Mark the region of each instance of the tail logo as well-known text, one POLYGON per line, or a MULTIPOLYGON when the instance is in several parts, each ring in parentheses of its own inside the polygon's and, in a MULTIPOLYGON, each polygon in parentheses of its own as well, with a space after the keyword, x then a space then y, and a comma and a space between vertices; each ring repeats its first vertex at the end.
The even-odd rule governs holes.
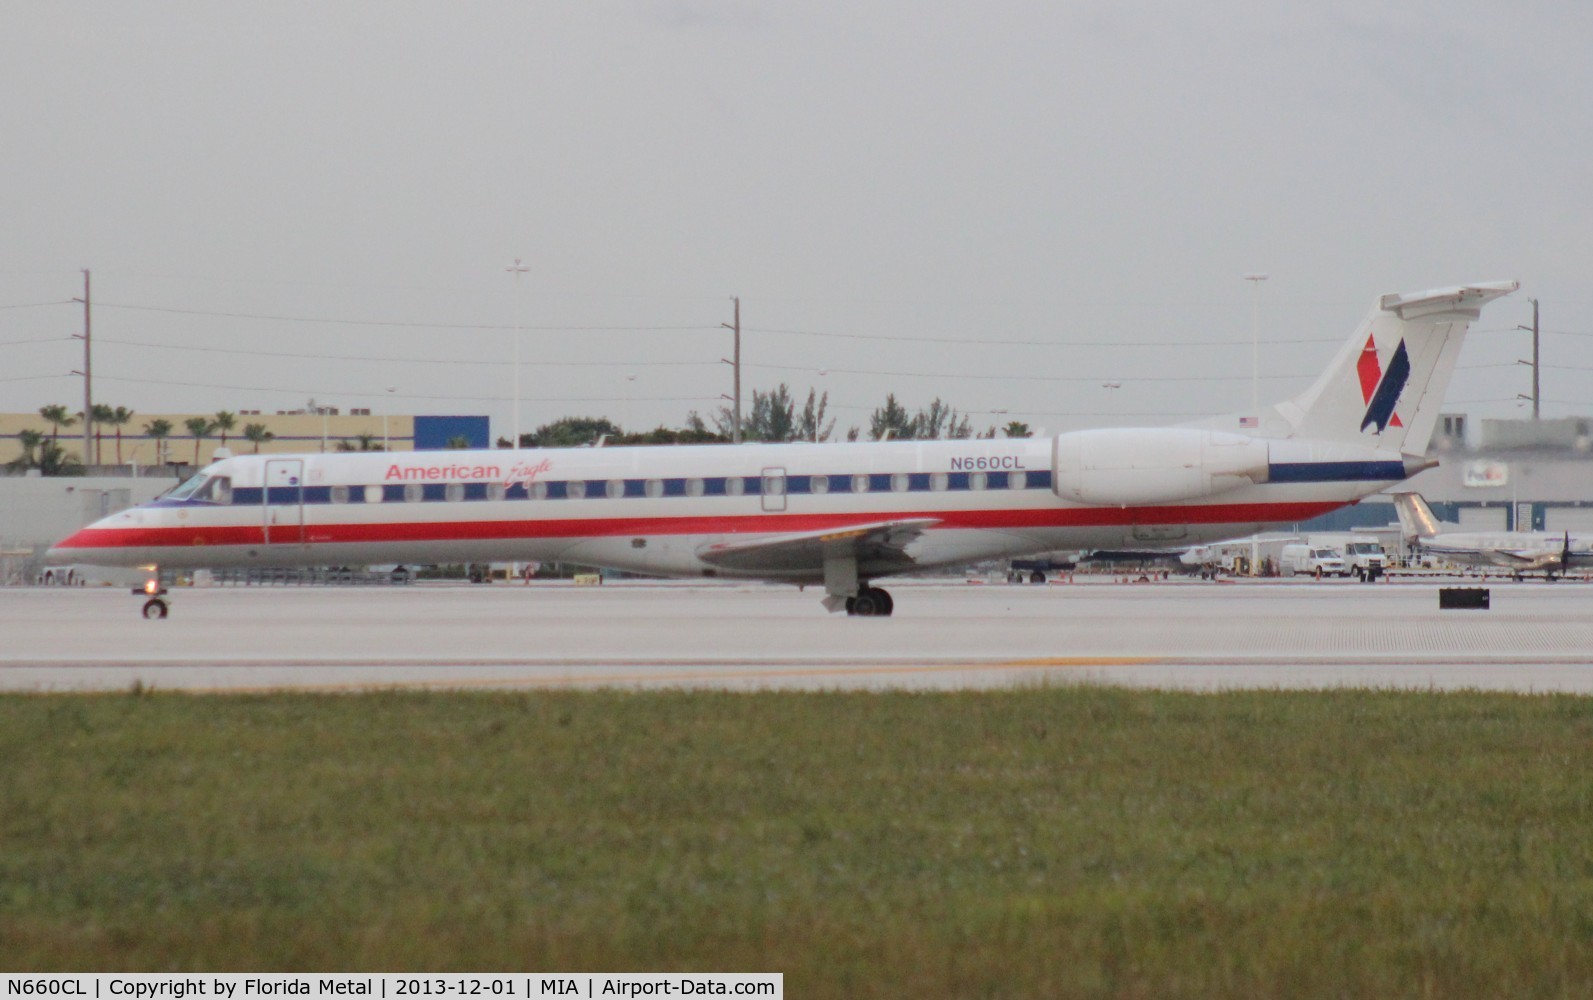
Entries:
POLYGON ((1386 373, 1381 366, 1373 336, 1369 336, 1357 363, 1357 368, 1363 399, 1367 406, 1360 429, 1364 431, 1375 424, 1376 432, 1380 434, 1391 424, 1396 427, 1403 427, 1402 422, 1394 409, 1409 379, 1411 368, 1405 344, 1402 339, 1392 355, 1386 373))

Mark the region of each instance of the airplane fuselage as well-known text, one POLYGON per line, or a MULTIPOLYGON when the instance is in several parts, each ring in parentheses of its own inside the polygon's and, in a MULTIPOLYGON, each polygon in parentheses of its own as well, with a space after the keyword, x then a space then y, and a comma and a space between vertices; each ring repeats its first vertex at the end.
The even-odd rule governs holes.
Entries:
POLYGON ((833 531, 890 522, 934 522, 904 550, 857 567, 866 577, 1064 548, 1177 547, 1245 534, 1270 524, 1304 521, 1375 491, 1406 474, 1399 455, 1298 441, 1260 442, 1265 471, 1215 495, 1156 502, 1087 505, 1058 497, 1072 476, 1057 467, 1055 438, 908 442, 237 456, 215 462, 185 488, 145 506, 113 515, 61 543, 55 552, 74 561, 169 568, 498 561, 565 561, 667 576, 747 577, 805 583, 822 581, 823 567, 768 560, 753 569, 707 560, 704 552, 725 539, 833 531))

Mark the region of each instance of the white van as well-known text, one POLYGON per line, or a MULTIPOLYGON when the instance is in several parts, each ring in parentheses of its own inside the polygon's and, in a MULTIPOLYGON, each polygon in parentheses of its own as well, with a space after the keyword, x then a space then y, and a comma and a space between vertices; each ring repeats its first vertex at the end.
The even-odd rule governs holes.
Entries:
POLYGON ((1333 549, 1299 543, 1287 545, 1283 548, 1280 559, 1283 576, 1310 575, 1317 577, 1348 575, 1344 559, 1333 549))

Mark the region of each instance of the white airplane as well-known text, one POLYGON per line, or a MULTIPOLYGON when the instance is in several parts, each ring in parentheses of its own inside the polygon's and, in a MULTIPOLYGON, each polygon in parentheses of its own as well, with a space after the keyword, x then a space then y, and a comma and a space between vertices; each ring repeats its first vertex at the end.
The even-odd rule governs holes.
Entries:
POLYGON ((1545 572, 1549 579, 1576 566, 1593 566, 1593 537, 1551 532, 1466 531, 1458 525, 1440 522, 1420 495, 1413 492, 1392 493, 1404 537, 1415 544, 1421 552, 1438 556, 1463 565, 1503 567, 1518 576, 1526 572, 1545 572))
MULTIPOLYGON (((862 616, 890 615, 894 601, 873 582, 893 574, 1061 549, 1174 548, 1251 534, 1269 525, 1307 520, 1382 490, 1434 464, 1424 455, 1466 330, 1488 301, 1516 290, 1517 282, 1499 282, 1382 296, 1315 384, 1298 396, 1261 411, 1157 429, 1113 428, 1066 432, 1050 438, 856 443, 236 456, 218 460, 163 497, 91 524, 51 548, 50 561, 164 568, 516 561, 562 561, 672 577, 719 577, 824 586, 826 608, 862 616)), ((154 575, 144 615, 165 617, 154 575)))

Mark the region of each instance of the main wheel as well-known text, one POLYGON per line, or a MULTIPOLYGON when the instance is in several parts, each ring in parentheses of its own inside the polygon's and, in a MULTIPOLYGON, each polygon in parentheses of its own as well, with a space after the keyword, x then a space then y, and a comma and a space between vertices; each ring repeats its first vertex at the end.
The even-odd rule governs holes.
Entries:
POLYGON ((880 600, 880 592, 869 588, 861 591, 852 601, 852 613, 858 616, 874 616, 886 614, 884 602, 880 600))
POLYGON ((145 619, 165 619, 168 615, 168 603, 160 598, 151 598, 143 604, 142 614, 145 619))
POLYGON ((877 613, 885 616, 892 616, 894 609, 894 601, 888 591, 878 588, 871 588, 872 592, 875 596, 877 600, 882 602, 884 608, 877 613))
POLYGON ((1044 584, 1047 580, 1046 575, 1043 571, 1036 569, 1030 574, 1030 583, 1035 584, 1044 584))

